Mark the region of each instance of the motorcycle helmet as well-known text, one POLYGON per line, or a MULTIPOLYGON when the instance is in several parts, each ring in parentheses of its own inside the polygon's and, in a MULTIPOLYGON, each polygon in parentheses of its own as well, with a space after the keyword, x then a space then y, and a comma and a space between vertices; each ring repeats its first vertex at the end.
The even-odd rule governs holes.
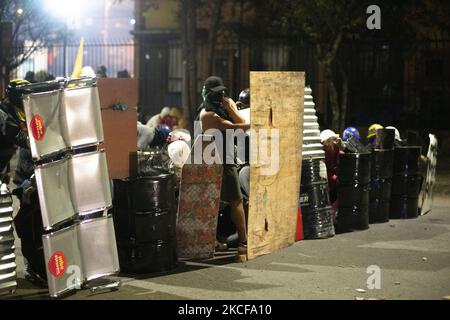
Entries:
POLYGON ((8 99, 15 107, 21 109, 19 110, 23 110, 23 107, 22 94, 27 93, 23 86, 30 84, 27 80, 17 79, 16 80, 12 80, 8 85, 6 89, 6 95, 8 99))
POLYGON ((241 93, 239 95, 238 102, 240 102, 240 109, 245 109, 250 107, 250 89, 248 88, 241 91, 241 93))

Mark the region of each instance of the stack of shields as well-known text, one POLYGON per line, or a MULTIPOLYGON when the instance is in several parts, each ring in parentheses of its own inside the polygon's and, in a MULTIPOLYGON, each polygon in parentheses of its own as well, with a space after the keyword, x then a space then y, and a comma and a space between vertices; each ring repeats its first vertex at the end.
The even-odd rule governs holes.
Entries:
POLYGON ((114 219, 121 271, 132 273, 140 273, 163 272, 173 269, 177 263, 176 244, 176 232, 177 204, 175 196, 175 175, 171 173, 152 176, 144 176, 131 179, 114 180, 114 219))
POLYGON ((17 287, 16 276, 15 250, 13 229, 12 222, 12 216, 13 212, 11 195, 5 184, 0 183, 0 293, 6 292, 13 293, 17 287))
POLYGON ((394 147, 395 129, 378 129, 377 133, 375 149, 372 152, 372 164, 370 200, 370 212, 369 217, 370 223, 384 223, 389 221, 391 192, 392 181, 394 160, 394 147))
POLYGON ((302 219, 298 223, 302 222, 303 228, 304 239, 318 239, 331 237, 335 234, 332 215, 332 211, 329 198, 329 190, 325 160, 325 153, 321 143, 319 126, 312 94, 311 88, 305 87, 304 114, 303 148, 302 153, 302 171, 299 202, 299 207, 302 219))
POLYGON ((118 273, 119 266, 112 215, 107 213, 112 205, 110 186, 105 151, 98 148, 103 139, 103 129, 101 119, 99 97, 95 79, 85 78, 75 80, 55 82, 29 86, 29 93, 23 97, 28 127, 32 156, 35 163, 35 175, 43 226, 42 240, 49 291, 51 297, 59 297, 84 285, 88 286, 90 281, 118 273))
POLYGON ((392 184, 392 189, 390 215, 390 219, 410 219, 418 217, 418 198, 422 184, 423 178, 419 170, 419 162, 421 151, 421 146, 400 146, 395 148, 394 165, 394 174, 392 184))
POLYGON ((347 153, 339 155, 338 162, 338 205, 337 224, 336 228, 338 232, 348 232, 356 230, 364 230, 369 228, 369 199, 370 185, 371 157, 371 153, 347 153))

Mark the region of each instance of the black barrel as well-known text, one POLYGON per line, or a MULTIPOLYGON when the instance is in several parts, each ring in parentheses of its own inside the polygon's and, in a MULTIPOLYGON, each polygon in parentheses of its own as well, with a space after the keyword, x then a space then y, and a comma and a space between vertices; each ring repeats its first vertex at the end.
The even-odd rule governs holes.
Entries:
POLYGON ((336 231, 339 233, 349 232, 357 230, 365 230, 369 229, 369 205, 362 206, 344 207, 339 206, 337 217, 337 222, 336 231))
POLYGON ((370 184, 339 184, 338 191, 338 199, 339 207, 352 207, 356 206, 358 207, 365 206, 369 206, 370 184))
POLYGON ((390 219, 413 219, 418 217, 419 208, 418 207, 418 197, 414 197, 400 196, 392 195, 390 205, 390 219))
POLYGON ((306 215, 302 212, 302 218, 303 226, 304 238, 308 240, 315 239, 323 239, 335 236, 332 214, 331 215, 332 210, 331 207, 326 207, 312 210, 308 210, 306 215))
POLYGON ((339 155, 338 172, 339 184, 345 184, 350 183, 367 184, 370 182, 371 174, 371 153, 348 153, 339 155))
POLYGON ((302 218, 304 234, 305 239, 317 239, 328 238, 334 236, 334 230, 331 205, 330 207, 328 182, 324 165, 323 159, 306 159, 302 161, 302 175, 299 200, 299 206, 302 211, 302 218))
POLYGON ((394 174, 392 184, 392 192, 390 210, 390 218, 395 219, 412 219, 418 217, 418 199, 423 179, 419 172, 419 165, 421 150, 421 146, 399 146, 395 148, 394 167, 394 174))
POLYGON ((371 202, 376 201, 389 201, 391 196, 392 185, 392 181, 391 179, 387 179, 375 177, 376 178, 373 178, 371 182, 370 199, 371 202))
POLYGON ((364 230, 369 228, 369 212, 370 190, 371 162, 371 153, 365 153, 357 154, 351 153, 340 154, 338 160, 338 179, 339 183, 338 190, 338 207, 336 231, 340 233, 358 230, 364 230))
POLYGON ((419 162, 421 151, 421 146, 399 146, 395 148, 394 163, 394 170, 393 170, 395 174, 402 173, 415 173, 419 172, 419 162))
POLYGON ((393 182, 392 195, 403 196, 405 195, 414 197, 419 195, 422 184, 423 179, 421 175, 415 174, 396 174, 393 178, 393 182))
POLYGON ((371 176, 374 177, 387 179, 391 178, 393 174, 394 160, 394 150, 384 150, 376 149, 372 151, 371 172, 371 176))
POLYGON ((114 208, 113 215, 120 263, 122 271, 139 273, 144 272, 161 272, 169 270, 176 265, 176 221, 177 203, 175 195, 175 174, 163 174, 155 176, 148 176, 122 180, 114 180, 114 208))
POLYGON ((130 240, 125 242, 118 242, 117 246, 120 265, 122 272, 131 273, 141 273, 162 272, 169 271, 176 267, 177 256, 176 251, 176 241, 171 241, 166 243, 162 242, 152 243, 154 242, 137 242, 130 240))
POLYGON ((389 221, 390 213, 390 199, 388 200, 381 200, 381 201, 377 199, 378 200, 371 201, 369 211, 369 222, 370 224, 377 223, 384 223, 389 221))
POLYGON ((372 153, 372 176, 370 196, 369 223, 384 223, 389 221, 389 204, 391 193, 394 162, 393 137, 392 140, 392 147, 390 142, 391 138, 390 131, 387 132, 382 130, 380 132, 379 145, 383 147, 391 147, 391 150, 383 149, 375 149, 372 153))
POLYGON ((395 130, 393 129, 387 129, 383 128, 385 129, 379 129, 376 131, 376 135, 375 148, 376 149, 392 150, 394 148, 395 134, 395 130))

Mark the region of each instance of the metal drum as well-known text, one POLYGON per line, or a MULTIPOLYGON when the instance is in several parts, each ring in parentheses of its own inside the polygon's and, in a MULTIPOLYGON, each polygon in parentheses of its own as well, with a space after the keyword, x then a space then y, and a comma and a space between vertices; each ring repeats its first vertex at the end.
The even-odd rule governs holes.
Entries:
POLYGON ((363 206, 345 207, 339 207, 337 218, 337 224, 336 229, 338 233, 347 232, 358 230, 364 230, 369 229, 369 208, 368 204, 363 206))
POLYGON ((389 221, 390 211, 390 199, 386 201, 384 200, 380 200, 376 199, 375 201, 371 201, 369 211, 369 222, 370 224, 375 223, 384 223, 389 221))
POLYGON ((81 287, 84 277, 80 252, 78 248, 78 239, 75 225, 71 226, 49 234, 44 234, 42 237, 44 253, 47 269, 47 278, 50 296, 55 298, 81 287))
POLYGON ((338 166, 337 175, 339 184, 337 192, 338 206, 337 223, 336 228, 338 232, 348 232, 356 230, 364 230, 369 228, 369 213, 370 191, 371 157, 371 153, 345 153, 338 156, 338 166))
POLYGON ((392 179, 386 179, 380 178, 374 177, 371 183, 370 200, 369 223, 381 223, 388 222, 389 220, 390 201, 391 197, 392 179))
POLYGON ((414 197, 400 196, 392 195, 390 205, 390 219, 413 219, 418 217, 418 197, 414 197))
POLYGON ((49 92, 35 93, 24 96, 24 108, 26 116, 30 142, 31 151, 33 159, 39 159, 63 151, 68 147, 64 140, 63 127, 61 124, 61 106, 63 103, 63 97, 62 90, 54 90, 49 92))
POLYGON ((405 195, 414 196, 419 194, 423 179, 422 175, 418 175, 412 174, 413 175, 403 174, 397 174, 393 176, 392 184, 393 186, 392 191, 392 195, 398 195, 400 196, 405 195))
POLYGON ((370 184, 340 184, 338 188, 338 194, 339 208, 346 207, 355 207, 368 206, 370 197, 370 184))
POLYGON ((406 172, 411 173, 415 173, 419 172, 419 161, 421 153, 421 146, 400 146, 395 148, 394 165, 394 173, 404 173, 406 172))
POLYGON ((175 196, 175 179, 174 174, 160 174, 162 175, 139 177, 134 179, 114 180, 114 208, 113 212, 120 266, 123 271, 139 273, 165 271, 172 269, 177 264, 176 245, 176 236, 177 202, 175 196))
POLYGON ((347 153, 339 155, 338 172, 338 178, 340 184, 367 184, 370 182, 371 174, 371 153, 347 153))
POLYGON ((61 120, 64 138, 68 147, 73 148, 96 144, 104 141, 100 104, 98 90, 96 86, 91 85, 87 86, 71 88, 71 87, 65 89, 63 95, 63 107, 61 111, 61 120))
POLYGON ((91 220, 83 221, 76 225, 76 229, 84 276, 84 280, 88 281, 102 277, 115 274, 119 272, 119 264, 114 227, 112 216, 106 216, 108 217, 99 218, 91 220))
POLYGON ((376 149, 372 152, 371 175, 373 177, 388 179, 391 178, 393 174, 394 158, 394 150, 382 150, 376 149))
POLYGON ((154 243, 150 242, 142 242, 138 243, 130 240, 126 242, 119 242, 118 247, 120 263, 122 271, 132 273, 139 273, 162 272, 169 271, 176 267, 177 262, 176 241, 154 243))
POLYGON ((101 151, 91 152, 72 156, 69 161, 70 183, 71 196, 75 212, 81 215, 89 214, 94 211, 99 211, 111 207, 112 203, 111 194, 108 171, 105 152, 101 151))
POLYGON ((71 198, 71 193, 69 179, 69 161, 67 157, 59 160, 42 165, 37 166, 35 170, 35 174, 43 224, 44 230, 50 230, 58 224, 67 221, 75 216, 76 213, 73 206, 71 198))
POLYGON ((390 218, 395 219, 412 219, 418 217, 418 199, 421 187, 424 178, 419 174, 419 163, 421 151, 421 146, 403 146, 395 148, 395 155, 394 174, 392 182, 392 192, 390 210, 390 218))
POLYGON ((302 162, 302 172, 299 202, 299 207, 302 211, 302 218, 304 234, 304 239, 318 239, 331 237, 335 234, 334 230, 332 214, 329 197, 329 190, 326 172, 326 168, 323 159, 304 159, 302 162))

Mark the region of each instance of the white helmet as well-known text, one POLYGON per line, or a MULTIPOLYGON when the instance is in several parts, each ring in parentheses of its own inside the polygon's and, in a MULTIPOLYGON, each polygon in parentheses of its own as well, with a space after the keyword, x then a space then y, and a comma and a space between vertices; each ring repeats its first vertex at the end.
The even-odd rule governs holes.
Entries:
POLYGON ((392 126, 389 126, 384 129, 394 129, 395 131, 395 140, 400 141, 402 141, 400 134, 397 128, 396 128, 392 126))
POLYGON ((327 130, 324 130, 320 133, 321 143, 323 143, 327 140, 331 138, 337 138, 340 136, 333 131, 329 129, 325 129, 327 130))

